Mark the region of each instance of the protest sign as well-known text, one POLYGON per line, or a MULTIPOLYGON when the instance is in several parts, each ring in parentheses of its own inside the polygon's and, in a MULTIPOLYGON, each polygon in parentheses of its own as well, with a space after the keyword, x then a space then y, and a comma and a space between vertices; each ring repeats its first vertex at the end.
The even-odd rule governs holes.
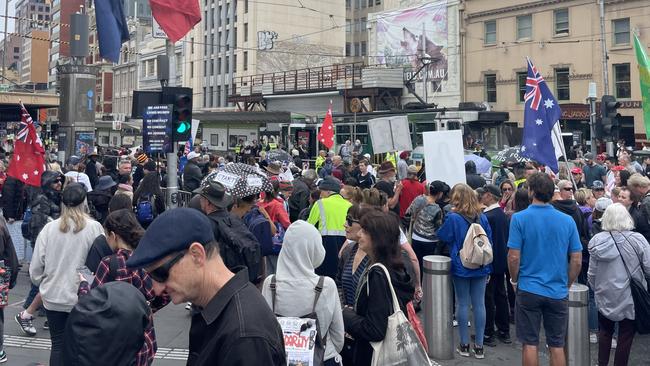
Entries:
POLYGON ((435 180, 439 180, 445 182, 452 187, 458 183, 466 183, 466 179, 464 167, 464 154, 462 136, 462 130, 454 130, 450 131, 435 131, 423 133, 424 151, 424 155, 427 181, 431 182, 435 180))

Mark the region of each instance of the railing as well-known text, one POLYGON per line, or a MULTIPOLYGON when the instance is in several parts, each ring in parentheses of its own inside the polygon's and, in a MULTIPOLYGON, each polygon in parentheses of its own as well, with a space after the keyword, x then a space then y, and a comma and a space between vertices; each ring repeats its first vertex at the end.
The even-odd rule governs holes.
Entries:
POLYGON ((275 73, 260 74, 240 77, 236 79, 235 87, 230 96, 247 96, 259 94, 267 94, 322 91, 349 88, 361 85, 361 71, 364 65, 361 61, 356 63, 338 64, 326 66, 279 72, 275 73))
MULTIPOLYGON (((179 190, 177 192, 177 207, 189 207, 189 202, 193 196, 194 195, 190 192, 185 191, 179 190)), ((167 189, 163 187, 161 189, 165 197, 167 197, 167 189)))

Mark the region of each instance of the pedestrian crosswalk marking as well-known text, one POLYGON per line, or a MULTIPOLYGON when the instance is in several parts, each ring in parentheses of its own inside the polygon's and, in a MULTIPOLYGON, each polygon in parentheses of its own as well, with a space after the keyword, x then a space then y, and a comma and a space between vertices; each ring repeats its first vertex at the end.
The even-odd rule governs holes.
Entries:
MULTIPOLYGON (((51 342, 48 338, 26 337, 9 335, 4 335, 4 346, 28 349, 47 350, 51 350, 51 342)), ((189 352, 187 349, 173 348, 164 348, 162 347, 157 350, 155 357, 156 359, 177 360, 183 361, 187 360, 189 352)))

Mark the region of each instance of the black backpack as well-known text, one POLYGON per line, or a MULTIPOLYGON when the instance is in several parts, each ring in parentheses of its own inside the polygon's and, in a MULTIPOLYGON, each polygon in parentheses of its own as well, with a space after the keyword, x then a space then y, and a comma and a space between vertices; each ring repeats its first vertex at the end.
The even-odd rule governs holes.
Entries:
POLYGON ((220 245, 220 253, 225 265, 231 270, 239 266, 243 266, 247 267, 250 282, 255 283, 259 282, 261 276, 260 269, 262 257, 260 244, 243 222, 234 220, 229 217, 214 217, 208 216, 215 224, 215 236, 220 245))

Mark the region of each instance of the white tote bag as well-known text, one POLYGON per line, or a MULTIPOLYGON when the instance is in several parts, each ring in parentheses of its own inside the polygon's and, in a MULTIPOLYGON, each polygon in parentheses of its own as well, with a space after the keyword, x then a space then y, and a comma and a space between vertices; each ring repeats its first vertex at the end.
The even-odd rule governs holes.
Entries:
POLYGON ((372 366, 431 366, 432 364, 410 323, 407 318, 401 310, 399 304, 388 270, 383 264, 378 263, 373 265, 381 268, 385 273, 391 292, 394 311, 392 315, 389 316, 387 326, 385 338, 379 342, 370 342, 373 349, 372 366))

